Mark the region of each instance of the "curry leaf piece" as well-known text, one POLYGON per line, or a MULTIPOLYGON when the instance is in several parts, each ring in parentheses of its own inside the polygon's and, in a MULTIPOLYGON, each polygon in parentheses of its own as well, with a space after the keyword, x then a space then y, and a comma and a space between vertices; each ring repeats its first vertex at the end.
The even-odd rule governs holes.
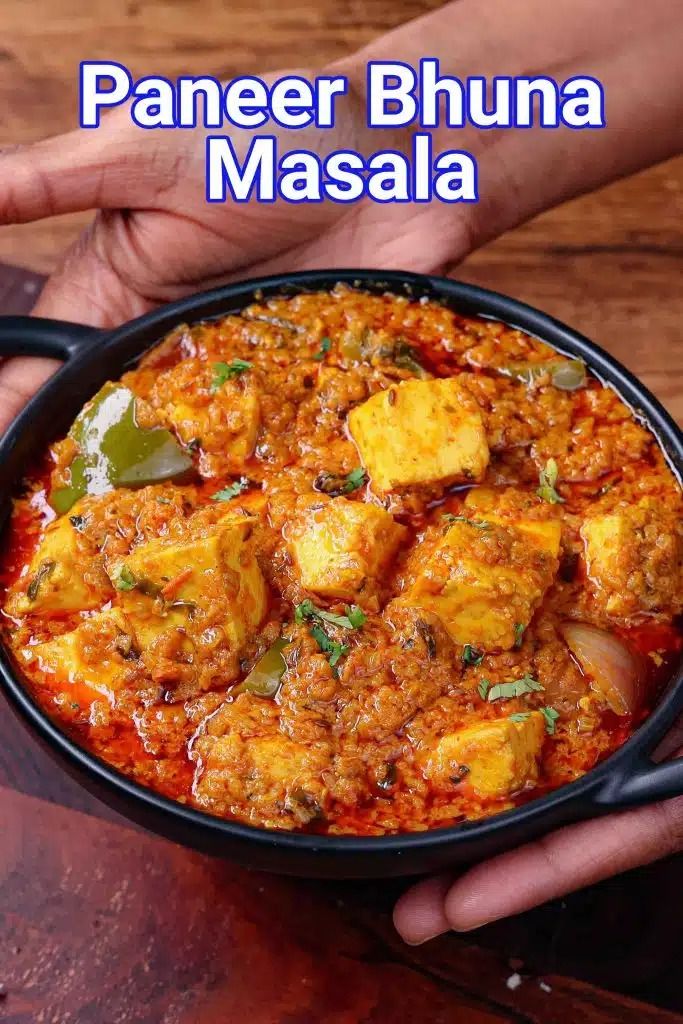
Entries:
POLYGON ((49 502, 60 515, 66 513, 77 500, 87 494, 99 495, 117 487, 136 488, 169 480, 179 481, 193 469, 191 456, 184 451, 170 431, 165 428, 143 428, 138 425, 135 394, 123 385, 107 383, 82 410, 69 431, 69 438, 76 443, 77 453, 68 468, 69 483, 50 492, 49 502))
POLYGON ((552 458, 547 461, 545 468, 539 473, 539 486, 536 493, 542 499, 552 504, 564 503, 564 499, 560 496, 555 488, 558 477, 558 467, 555 459, 552 458))
POLYGON ((220 490, 212 495, 212 500, 222 502, 228 501, 237 497, 250 487, 250 481, 245 477, 241 477, 240 479, 220 490))
POLYGON ((273 698, 277 695, 282 679, 287 667, 282 652, 289 643, 289 639, 285 637, 280 637, 272 644, 256 662, 243 681, 231 690, 231 694, 235 695, 245 692, 264 698, 273 698))
POLYGON ((462 662, 467 665, 478 666, 483 660, 486 653, 474 646, 469 644, 465 644, 462 653, 462 662))
POLYGON ((528 693, 542 691, 544 688, 539 682, 527 674, 522 678, 512 682, 496 684, 489 689, 487 700, 491 702, 501 698, 508 699, 522 696, 528 693))
POLYGON ((217 362, 213 364, 214 375, 211 386, 211 391, 216 391, 228 381, 237 377, 251 369, 253 364, 246 360, 239 358, 235 358, 230 363, 222 362, 217 362))
POLYGON ((326 353, 331 349, 332 343, 331 339, 328 337, 323 337, 321 340, 319 352, 313 355, 313 359, 319 361, 323 360, 326 353))
POLYGON ((129 568, 124 565, 121 568, 115 582, 116 589, 120 591, 132 591, 136 586, 137 582, 136 578, 129 568))
POLYGON ((514 647, 518 649, 522 646, 524 632, 526 627, 523 623, 517 623, 514 628, 515 638, 514 647))
POLYGON ((482 700, 486 700, 491 685, 489 680, 484 678, 480 682, 478 685, 477 690, 482 700))
POLYGON ((553 708, 549 706, 544 706, 540 710, 544 717, 545 721, 546 732, 552 736, 555 732, 555 724, 558 718, 560 717, 558 712, 553 708))

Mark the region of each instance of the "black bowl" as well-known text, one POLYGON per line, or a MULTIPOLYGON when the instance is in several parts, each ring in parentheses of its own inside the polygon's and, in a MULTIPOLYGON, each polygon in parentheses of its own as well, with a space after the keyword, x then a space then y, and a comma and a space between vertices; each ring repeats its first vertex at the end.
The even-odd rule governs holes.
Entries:
MULTIPOLYGON (((648 757, 683 708, 683 664, 679 664, 657 708, 624 746, 584 777, 521 807, 479 821, 424 832, 380 837, 327 837, 265 830, 213 817, 170 800, 132 781, 73 742, 33 700, 7 650, 0 648, 0 684, 15 712, 48 749, 87 789, 136 822, 175 841, 261 869, 312 877, 363 878, 417 874, 488 857, 566 824, 628 806, 683 793, 683 759, 655 766, 648 757)), ((655 434, 679 479, 683 473, 683 435, 659 403, 628 371, 595 344, 549 316, 506 296, 450 280, 401 272, 332 270, 272 277, 235 284, 173 303, 108 332, 62 322, 16 317, 0 318, 0 355, 30 354, 62 357, 66 363, 31 400, 0 441, 0 482, 2 525, 8 520, 12 494, 29 464, 55 436, 66 431, 85 401, 109 378, 116 378, 179 322, 195 322, 241 310, 258 293, 264 296, 330 289, 339 281, 371 291, 436 299, 464 313, 498 319, 538 337, 562 351, 582 358, 599 378, 613 387, 655 434)))

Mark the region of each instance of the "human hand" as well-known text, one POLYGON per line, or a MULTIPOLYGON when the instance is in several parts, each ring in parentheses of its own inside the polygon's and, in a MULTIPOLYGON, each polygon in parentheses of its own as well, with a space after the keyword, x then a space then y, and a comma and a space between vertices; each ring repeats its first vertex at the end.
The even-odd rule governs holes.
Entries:
MULTIPOLYGON (((514 915, 610 877, 668 856, 683 850, 683 796, 565 827, 546 836, 476 865, 457 875, 442 875, 419 881, 400 898, 394 910, 394 924, 402 938, 409 944, 419 944, 450 930, 467 932, 499 919, 514 915)), ((654 756, 657 760, 672 753, 682 756, 683 718, 674 727, 660 745, 654 756)))
MULTIPOLYGON (((418 204, 408 216, 403 206, 381 207, 368 202, 346 207, 337 203, 307 204, 206 204, 205 193, 205 129, 148 132, 133 124, 126 108, 111 111, 97 131, 80 130, 0 154, 0 223, 19 223, 77 211, 98 210, 92 224, 74 244, 47 283, 33 313, 108 328, 163 303, 222 283, 232 278, 328 266, 408 267, 417 271, 438 271, 450 260, 462 259, 472 243, 471 206, 446 210, 418 204)), ((362 100, 352 91, 333 130, 269 128, 282 148, 304 148, 323 156, 335 149, 369 150, 377 144, 367 126, 362 100)), ((0 428, 5 427, 57 364, 52 359, 11 359, 0 368, 0 428)), ((383 133, 382 144, 392 149, 409 145, 407 133, 383 133)), ((231 132, 231 139, 241 157, 245 156, 253 132, 231 132)), ((283 72, 265 77, 275 81, 283 72)))

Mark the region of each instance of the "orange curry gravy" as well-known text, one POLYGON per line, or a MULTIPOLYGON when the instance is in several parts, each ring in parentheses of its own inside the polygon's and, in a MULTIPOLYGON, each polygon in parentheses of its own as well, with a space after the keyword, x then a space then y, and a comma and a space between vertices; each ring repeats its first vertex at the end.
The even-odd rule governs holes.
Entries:
POLYGON ((435 303, 339 288, 332 292, 261 301, 221 321, 179 327, 119 382, 134 398, 135 430, 164 429, 189 468, 175 478, 138 487, 109 485, 91 466, 86 491, 58 516, 49 502, 73 485, 84 440, 77 428, 53 446, 17 497, 2 556, 4 638, 43 708, 83 746, 147 787, 216 815, 274 828, 364 834, 421 830, 496 813, 577 778, 621 744, 651 707, 681 645, 676 619, 681 610, 681 492, 655 440, 613 391, 538 340, 496 322, 463 317, 435 303), (567 647, 566 623, 592 624, 601 673, 567 647), (600 645, 620 641, 616 668, 600 645))

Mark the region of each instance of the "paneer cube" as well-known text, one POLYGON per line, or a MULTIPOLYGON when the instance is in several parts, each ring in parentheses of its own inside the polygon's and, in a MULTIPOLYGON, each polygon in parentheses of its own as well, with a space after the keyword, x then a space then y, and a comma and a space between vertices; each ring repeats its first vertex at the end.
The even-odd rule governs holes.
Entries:
POLYGON ((369 473, 372 487, 380 494, 415 486, 481 480, 489 462, 489 451, 481 413, 475 401, 455 378, 443 379, 404 381, 376 394, 350 412, 348 419, 350 433, 357 446, 364 466, 369 473))
POLYGON ((561 523, 548 505, 534 495, 510 488, 501 492, 489 487, 472 488, 465 501, 465 508, 471 513, 474 520, 492 523, 520 531, 526 535, 528 542, 537 546, 555 557, 559 557, 562 531, 561 523))
POLYGON ((402 604, 431 611, 439 617, 456 644, 473 644, 488 651, 511 649, 515 644, 520 626, 526 627, 555 576, 559 565, 559 524, 538 529, 538 522, 499 525, 487 515, 487 520, 455 521, 449 528, 443 540, 427 560, 423 571, 399 600, 402 604))
POLYGON ((48 526, 42 542, 31 560, 28 574, 20 579, 11 592, 7 604, 9 614, 19 616, 32 613, 47 615, 89 610, 100 607, 113 594, 102 561, 88 540, 75 529, 68 516, 63 516, 48 526))
POLYGON ((328 801, 325 773, 332 768, 332 749, 326 741, 300 743, 283 734, 278 727, 276 711, 269 702, 260 701, 243 694, 212 718, 204 735, 199 736, 193 747, 193 755, 198 764, 194 792, 199 805, 217 814, 231 814, 259 824, 280 828, 296 828, 311 821, 323 811, 328 801))
POLYGON ((41 670, 55 676, 64 687, 74 687, 74 695, 82 696, 77 689, 84 687, 92 691, 92 698, 99 694, 111 699, 123 686, 127 677, 134 672, 136 659, 139 653, 131 625, 119 609, 110 609, 87 618, 74 630, 56 637, 49 641, 22 649, 22 657, 27 663, 37 659, 41 670))
POLYGON ((438 781, 459 777, 463 769, 467 769, 466 779, 478 796, 485 798, 504 798, 536 783, 538 775, 538 764, 544 739, 545 728, 542 713, 533 710, 526 718, 517 721, 507 718, 484 722, 461 729, 442 738, 426 763, 426 774, 438 781))
POLYGON ((651 498, 644 498, 632 505, 621 504, 610 513, 593 515, 584 521, 580 532, 585 544, 587 573, 607 614, 621 618, 656 613, 661 609, 672 607, 679 612, 683 606, 683 527, 679 516, 651 498))
POLYGON ((227 514, 209 526, 200 512, 186 521, 184 538, 159 538, 136 547, 128 557, 115 560, 107 567, 122 607, 132 623, 145 659, 155 643, 181 631, 185 656, 195 661, 212 646, 206 639, 206 629, 220 630, 221 640, 230 650, 239 650, 260 624, 266 609, 266 587, 250 541, 254 526, 253 518, 237 514, 227 514))
POLYGON ((338 497, 321 506, 320 501, 299 503, 297 518, 289 530, 289 540, 301 584, 305 588, 327 597, 360 600, 373 591, 374 585, 393 556, 406 532, 405 528, 396 522, 391 514, 379 506, 338 497))

